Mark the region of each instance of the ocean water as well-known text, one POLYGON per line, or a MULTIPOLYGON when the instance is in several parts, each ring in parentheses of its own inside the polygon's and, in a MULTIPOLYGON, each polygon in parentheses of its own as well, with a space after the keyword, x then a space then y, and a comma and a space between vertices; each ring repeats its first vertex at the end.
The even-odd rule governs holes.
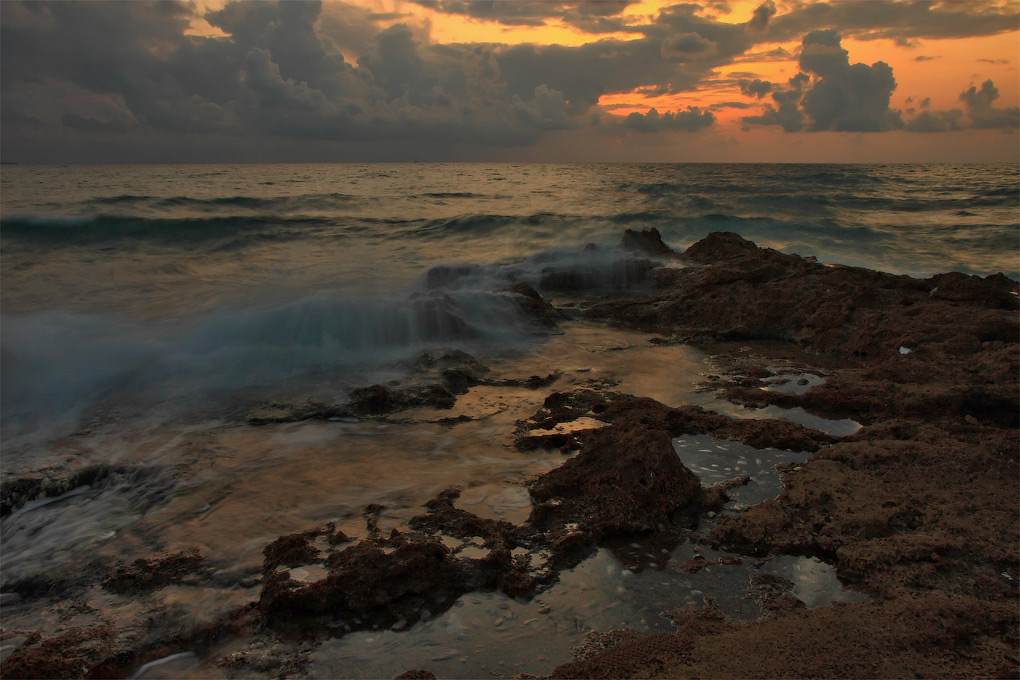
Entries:
MULTIPOLYGON (((632 256, 616 248, 623 230, 657 228, 668 244, 682 249, 713 231, 732 231, 769 248, 917 277, 945 271, 1018 276, 1018 167, 1010 165, 679 165, 339 164, 303 165, 45 167, 4 166, 0 175, 0 468, 3 475, 111 464, 127 471, 18 510, 2 522, 3 590, 37 573, 172 550, 198 548, 215 570, 214 586, 168 588, 161 600, 201 622, 258 597, 258 587, 242 586, 243 577, 259 573, 263 547, 278 536, 334 521, 350 536, 364 536, 361 507, 376 502, 384 534, 420 512, 422 504, 447 486, 462 486, 461 506, 480 515, 522 522, 531 508, 521 483, 563 463, 559 452, 517 452, 511 439, 515 422, 534 413, 548 392, 599 383, 675 405, 689 402, 743 417, 798 417, 791 413, 756 414, 695 391, 711 360, 691 347, 650 345, 643 334, 572 321, 553 331, 522 315, 505 289, 522 281, 568 305, 545 285, 550 275, 567 275, 583 285, 577 296, 609 294, 631 285, 632 256), (313 399, 343 404, 351 388, 401 378, 421 351, 463 349, 484 361, 498 378, 561 373, 546 390, 477 386, 444 415, 474 418, 452 426, 435 423, 437 412, 422 408, 390 422, 308 422, 252 427, 243 421, 245 410, 265 400, 313 399)), ((310 677, 387 675, 424 665, 448 677, 480 677, 509 668, 548 673, 589 630, 630 627, 647 632, 669 628, 656 612, 712 594, 742 617, 756 613, 742 596, 750 568, 690 576, 635 557, 660 552, 682 560, 692 548, 686 547, 601 549, 540 599, 523 605, 494 594, 472 595, 444 614, 400 632, 361 632, 323 646, 312 655, 310 677), (535 617, 543 601, 554 610, 535 617)), ((817 604, 844 598, 829 566, 796 563, 817 604)), ((145 613, 94 587, 91 603, 129 621, 145 613)), ((771 459, 803 460, 807 455, 775 452, 762 467, 761 493, 777 494, 771 459)), ((741 463, 739 447, 720 442, 711 463, 723 471, 741 463)), ((40 626, 30 605, 4 614, 27 617, 26 630, 40 626)), ((212 657, 195 677, 218 676, 212 657)))
POLYGON ((682 248, 713 231, 734 231, 763 245, 828 261, 918 276, 952 270, 984 275, 999 271, 1018 276, 1018 174, 1013 165, 674 165, 340 164, 312 165, 5 167, 0 178, 0 273, 2 277, 3 425, 4 439, 38 430, 55 419, 72 420, 105 396, 132 391, 136 400, 193 400, 201 393, 269 385, 314 370, 322 377, 349 374, 438 344, 495 350, 531 340, 535 331, 512 314, 498 288, 513 279, 538 284, 549 267, 582 270, 592 290, 612 288, 620 283, 618 253, 582 251, 586 243, 615 244, 623 229, 658 228, 667 243, 682 248), (439 291, 435 284, 449 265, 470 265, 472 271, 439 291))

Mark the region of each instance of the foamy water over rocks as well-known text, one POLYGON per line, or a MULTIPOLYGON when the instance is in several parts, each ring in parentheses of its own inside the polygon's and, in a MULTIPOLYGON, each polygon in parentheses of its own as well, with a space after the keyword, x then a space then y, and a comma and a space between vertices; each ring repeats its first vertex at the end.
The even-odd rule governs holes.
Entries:
MULTIPOLYGON (((716 175, 696 167, 501 166, 500 193, 491 188, 493 167, 289 168, 299 189, 257 199, 243 168, 194 178, 194 191, 166 195, 166 180, 197 170, 156 168, 140 172, 128 192, 110 196, 102 183, 73 186, 59 169, 21 169, 5 177, 3 289, 3 660, 5 676, 386 677, 417 667, 448 678, 549 672, 570 661, 598 676, 613 648, 656 644, 648 633, 722 635, 739 618, 801 631, 828 616, 896 618, 922 597, 933 630, 952 609, 958 626, 1016 626, 998 603, 1016 590, 1009 518, 993 509, 1016 485, 1007 444, 1015 428, 1016 282, 978 267, 983 245, 958 256, 979 276, 897 277, 760 249, 735 234, 694 234, 726 220, 680 198, 693 190, 735 210, 731 224, 771 232, 774 240, 815 233, 834 210, 829 202, 804 211, 808 191, 761 176, 740 212, 716 175), (959 488, 984 503, 979 548, 961 562, 959 488), (16 183, 30 179, 57 182, 52 204, 32 204, 16 183), (464 192, 439 192, 454 172, 464 192), (556 212, 541 187, 559 186, 556 212)), ((858 258, 919 264, 904 255, 920 235, 890 220, 906 182, 893 167, 862 174, 871 190, 891 193, 884 213, 839 212, 845 233, 899 245, 903 252, 837 246, 834 225, 807 250, 830 263, 858 258)), ((997 173, 959 170, 959 200, 987 207, 988 222, 1013 198, 995 190, 997 173)), ((833 201, 865 205, 844 180, 859 168, 782 168, 806 186, 842 187, 833 201)), ((1007 238, 987 223, 974 226, 972 244, 1007 238)), ((958 206, 932 202, 933 217, 958 206)))

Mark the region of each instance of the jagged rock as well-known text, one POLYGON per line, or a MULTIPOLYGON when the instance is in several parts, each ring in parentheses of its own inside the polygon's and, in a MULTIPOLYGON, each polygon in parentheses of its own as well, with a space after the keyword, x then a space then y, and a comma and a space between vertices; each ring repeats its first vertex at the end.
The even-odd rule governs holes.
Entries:
POLYGON ((678 257, 677 253, 662 241, 661 235, 655 227, 645 231, 629 230, 625 231, 620 243, 620 247, 626 250, 632 251, 655 257, 674 259, 678 257))

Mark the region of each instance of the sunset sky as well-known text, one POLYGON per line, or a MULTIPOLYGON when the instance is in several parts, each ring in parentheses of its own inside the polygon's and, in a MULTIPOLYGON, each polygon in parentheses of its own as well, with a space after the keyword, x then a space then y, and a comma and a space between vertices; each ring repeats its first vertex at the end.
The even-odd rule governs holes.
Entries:
POLYGON ((1019 162, 1020 158, 1020 2, 956 2, 869 0, 830 3, 781 0, 715 0, 678 4, 661 0, 437 0, 379 0, 306 2, 5 2, 0 5, 0 160, 25 163, 395 161, 561 161, 888 162, 911 161, 1019 162))

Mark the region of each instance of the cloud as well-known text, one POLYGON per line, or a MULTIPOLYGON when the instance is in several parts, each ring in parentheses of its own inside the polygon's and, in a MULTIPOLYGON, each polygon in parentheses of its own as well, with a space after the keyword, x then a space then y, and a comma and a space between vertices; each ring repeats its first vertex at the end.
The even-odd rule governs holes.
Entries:
POLYGON ((661 54, 664 59, 680 61, 686 61, 703 58, 714 55, 718 50, 714 42, 703 37, 697 33, 690 32, 672 35, 662 42, 661 49, 661 54))
POLYGON ((753 33, 763 33, 767 31, 770 19, 777 13, 776 4, 771 0, 767 0, 756 7, 752 14, 752 16, 747 25, 748 30, 753 33))
MULTIPOLYGON (((786 132, 800 131, 804 126, 805 117, 810 120, 806 128, 810 131, 877 132, 903 127, 900 115, 889 108, 891 94, 896 86, 891 67, 881 61, 868 66, 862 63, 850 65, 848 52, 841 47, 841 36, 833 30, 818 30, 807 34, 803 39, 799 63, 802 73, 790 80, 787 88, 775 90, 772 95, 775 106, 769 104, 761 115, 744 117, 744 123, 760 125, 780 125, 786 132)), ((764 87, 743 81, 740 88, 745 95, 760 97, 759 91, 764 87)))
POLYGON ((654 107, 644 114, 634 112, 628 115, 621 124, 626 129, 644 133, 658 132, 666 130, 689 132, 695 132, 712 125, 715 121, 715 116, 709 111, 704 111, 697 107, 688 107, 686 111, 668 112, 660 115, 654 107))
MULTIPOLYGON (((876 0, 874 15, 843 2, 835 5, 761 2, 745 24, 723 23, 708 12, 728 10, 725 2, 672 4, 649 18, 622 15, 632 1, 528 0, 513 3, 452 0, 424 4, 433 10, 512 25, 561 22, 594 33, 629 32, 633 39, 607 38, 580 45, 433 43, 427 21, 344 2, 231 2, 199 18, 195 3, 172 0, 156 3, 39 2, 0 1, 0 103, 4 149, 53 149, 89 141, 105 155, 125 150, 143 159, 145 149, 191 149, 192 157, 221 160, 208 146, 211 140, 228 149, 290 148, 290 142, 325 148, 331 144, 389 145, 398 149, 461 145, 484 147, 530 146, 568 129, 579 139, 595 126, 616 135, 669 131, 697 133, 716 125, 715 109, 762 107, 760 115, 744 117, 747 124, 780 126, 784 130, 889 130, 903 124, 899 114, 888 107, 895 80, 886 64, 850 64, 839 36, 915 30, 906 24, 907 18, 931 17, 928 33, 949 32, 949 18, 971 30, 997 31, 1015 12, 1011 6, 932 5, 916 7, 876 0), (720 87, 736 88, 754 101, 618 117, 600 114, 599 99, 608 94, 672 95, 720 87), (794 61, 805 71, 784 83, 772 83, 753 73, 732 72, 723 83, 717 70, 745 61, 794 61), (799 26, 809 26, 798 57, 775 44, 799 26), (188 34, 190 24, 201 18, 222 33, 214 38, 188 34), (848 34, 810 29, 846 22, 848 34)), ((913 119, 909 129, 932 131, 965 127, 1015 129, 1016 109, 996 107, 998 93, 991 84, 964 93, 961 117, 944 111, 913 119)))
POLYGON ((908 121, 905 126, 906 131, 932 133, 958 131, 964 129, 963 118, 963 112, 957 109, 946 111, 923 111, 916 117, 908 121))
POLYGON ((747 96, 752 96, 760 99, 772 91, 773 85, 771 82, 758 79, 751 80, 747 79, 740 79, 738 82, 741 93, 747 96))
POLYGON ((511 2, 495 0, 411 0, 415 3, 442 13, 461 15, 481 20, 491 21, 509 26, 545 26, 551 18, 582 26, 588 21, 602 17, 610 17, 620 13, 637 0, 582 0, 566 1, 544 0, 515 0, 511 2))
POLYGON ((1000 108, 993 107, 992 103, 999 98, 999 92, 991 80, 986 80, 979 89, 973 86, 961 93, 959 98, 964 104, 967 114, 971 121, 971 127, 979 129, 1000 129, 1007 130, 1020 128, 1020 108, 1016 107, 1000 108))
POLYGON ((775 106, 767 104, 762 115, 742 117, 743 122, 752 125, 779 125, 786 132, 798 132, 804 127, 804 114, 801 109, 800 103, 803 97, 804 87, 811 79, 801 72, 789 80, 785 88, 774 87, 772 96, 775 106))
POLYGON ((922 111, 918 116, 906 122, 905 129, 914 132, 951 132, 969 129, 996 129, 1007 131, 1020 129, 1020 108, 1015 107, 997 108, 992 104, 999 98, 999 93, 992 80, 986 80, 981 87, 971 86, 960 94, 959 99, 963 104, 964 110, 954 108, 943 111, 930 111, 930 98, 926 98, 919 103, 922 111))
POLYGON ((914 61, 921 62, 929 61, 941 58, 936 56, 919 55, 919 56, 914 57, 914 61))
POLYGON ((995 4, 972 2, 899 2, 895 0, 870 0, 866 2, 797 3, 792 11, 772 18, 769 27, 769 37, 776 41, 789 40, 813 30, 831 29, 860 40, 891 39, 904 46, 916 46, 912 39, 960 38, 993 35, 1015 31, 1020 20, 1016 3, 995 4))
POLYGON ((891 67, 880 61, 869 66, 862 63, 850 65, 847 51, 842 48, 840 35, 830 30, 812 31, 804 37, 800 61, 801 70, 818 75, 810 90, 806 92, 802 101, 803 110, 812 120, 809 129, 815 131, 877 132, 902 127, 900 115, 889 108, 891 95, 896 86, 891 67))

